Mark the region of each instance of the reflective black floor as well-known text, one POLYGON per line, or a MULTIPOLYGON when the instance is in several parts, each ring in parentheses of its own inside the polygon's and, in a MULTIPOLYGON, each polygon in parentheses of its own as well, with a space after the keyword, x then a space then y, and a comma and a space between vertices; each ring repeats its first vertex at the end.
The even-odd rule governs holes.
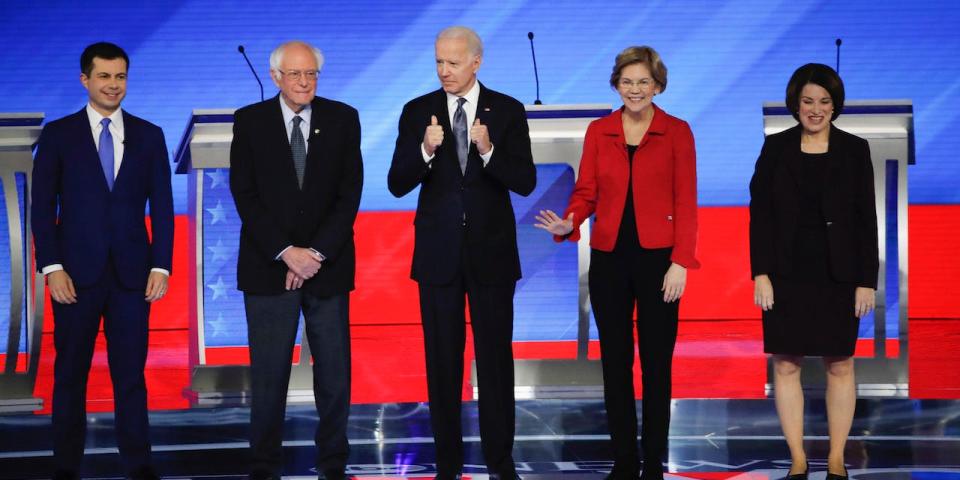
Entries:
MULTIPOLYGON (((668 470, 678 477, 710 479, 780 479, 789 467, 789 456, 779 428, 772 400, 684 400, 674 402, 668 470)), ((846 455, 851 478, 864 480, 905 479, 960 479, 960 401, 887 399, 883 400, 860 400, 846 455)), ((600 400, 544 400, 518 402, 515 457, 520 475, 533 480, 563 476, 564 480, 601 479, 610 467, 604 410, 600 400)), ((247 471, 247 426, 249 411, 245 407, 154 412, 151 416, 155 463, 165 479, 240 479, 247 471)), ((359 477, 394 478, 433 477, 435 461, 426 404, 354 405, 349 434, 351 444, 350 473, 359 477)), ((0 479, 44 479, 50 474, 50 418, 42 415, 0 416, 0 479)), ((284 479, 314 478, 312 438, 316 417, 310 406, 289 406, 286 430, 284 479)), ((119 478, 120 467, 113 437, 112 414, 90 416, 84 478, 119 478)), ((824 478, 827 438, 823 401, 807 400, 807 433, 812 479, 824 478)), ((485 478, 476 420, 476 403, 465 403, 466 471, 474 478, 485 478)))

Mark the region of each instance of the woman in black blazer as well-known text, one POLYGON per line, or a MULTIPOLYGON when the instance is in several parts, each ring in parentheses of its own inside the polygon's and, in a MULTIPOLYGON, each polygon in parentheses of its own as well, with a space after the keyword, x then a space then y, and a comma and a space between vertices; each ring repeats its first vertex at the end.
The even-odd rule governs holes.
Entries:
POLYGON ((751 269, 755 284, 755 303, 763 309, 764 352, 774 354, 776 407, 793 462, 787 478, 791 480, 806 480, 808 468, 803 445, 803 394, 800 382, 800 366, 804 356, 822 356, 827 372, 826 402, 830 440, 827 480, 847 479, 843 451, 852 422, 856 397, 853 358, 860 318, 874 308, 879 263, 873 173, 868 142, 831 125, 843 110, 844 84, 834 70, 823 64, 807 64, 795 71, 787 86, 786 103, 799 125, 765 139, 750 185, 750 239, 751 269))

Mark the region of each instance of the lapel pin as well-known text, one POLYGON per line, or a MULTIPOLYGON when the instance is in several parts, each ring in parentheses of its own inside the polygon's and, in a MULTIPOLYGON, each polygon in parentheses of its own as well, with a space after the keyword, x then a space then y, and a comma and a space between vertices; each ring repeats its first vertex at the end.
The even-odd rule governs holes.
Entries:
POLYGON ((315 135, 320 133, 320 130, 319 129, 315 129, 313 133, 315 134, 315 135))
POLYGON ((491 110, 489 107, 485 107, 484 106, 483 111, 488 112, 492 111, 491 110))

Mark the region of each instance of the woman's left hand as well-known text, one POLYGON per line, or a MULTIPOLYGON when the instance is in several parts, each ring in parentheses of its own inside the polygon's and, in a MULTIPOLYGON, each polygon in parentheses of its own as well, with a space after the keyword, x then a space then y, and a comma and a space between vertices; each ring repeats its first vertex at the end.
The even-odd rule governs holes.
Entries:
POLYGON ((861 318, 875 308, 875 291, 873 288, 863 287, 857 287, 855 291, 855 315, 859 318, 861 318))
POLYGON ((682 295, 684 291, 686 279, 686 268, 676 263, 672 263, 665 274, 661 291, 664 291, 664 302, 670 303, 678 300, 682 295))

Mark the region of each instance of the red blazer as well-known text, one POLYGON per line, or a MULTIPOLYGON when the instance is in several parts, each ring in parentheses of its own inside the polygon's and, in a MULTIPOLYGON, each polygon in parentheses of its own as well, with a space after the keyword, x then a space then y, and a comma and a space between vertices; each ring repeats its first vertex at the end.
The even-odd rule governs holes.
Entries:
MULTIPOLYGON (((695 257, 698 224, 697 219, 696 160, 694 139, 688 124, 653 105, 655 115, 632 160, 634 176, 632 188, 638 237, 642 248, 673 248, 671 261, 687 268, 698 268, 700 264, 695 257)), ((564 216, 574 213, 574 230, 567 238, 572 241, 580 240, 579 225, 590 216, 597 213, 591 232, 591 247, 603 251, 612 251, 615 245, 625 205, 629 174, 627 153, 620 108, 609 115, 591 122, 586 133, 577 182, 564 216)), ((557 242, 565 237, 556 237, 557 242)))

